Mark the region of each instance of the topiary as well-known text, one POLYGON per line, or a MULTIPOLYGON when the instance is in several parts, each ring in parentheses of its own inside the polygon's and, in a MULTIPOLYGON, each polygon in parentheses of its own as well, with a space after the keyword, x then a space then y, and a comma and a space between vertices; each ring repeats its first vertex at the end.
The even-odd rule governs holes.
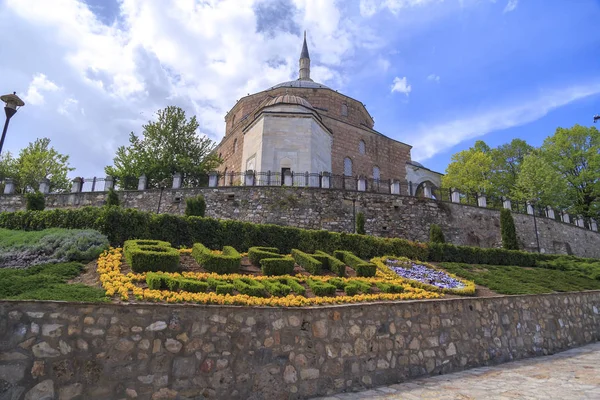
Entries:
POLYGON ((186 203, 185 216, 198 216, 203 217, 205 216, 206 204, 204 197, 200 195, 196 197, 186 199, 186 203))
POLYGON ((359 234, 366 234, 365 227, 365 218, 364 213, 360 212, 356 214, 356 233, 359 234))
POLYGON ((32 193, 28 193, 25 195, 26 199, 26 211, 43 211, 45 208, 45 197, 43 193, 37 191, 32 193))
POLYGON ((445 243, 445 238, 442 230, 440 226, 436 224, 431 224, 430 227, 430 243, 445 243))
POLYGON ((503 248, 509 250, 518 250, 519 248, 516 233, 516 229, 514 224, 514 220, 511 212, 507 209, 502 209, 500 215, 500 223, 502 243, 503 248))
POLYGON ((118 195, 114 188, 110 188, 108 192, 106 202, 106 206, 120 206, 120 200, 118 195))

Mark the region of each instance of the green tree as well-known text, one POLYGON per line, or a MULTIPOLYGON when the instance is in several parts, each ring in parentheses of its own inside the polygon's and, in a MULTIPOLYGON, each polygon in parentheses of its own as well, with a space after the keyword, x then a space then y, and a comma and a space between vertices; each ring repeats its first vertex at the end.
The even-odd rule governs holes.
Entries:
POLYGON ((442 178, 442 185, 447 188, 455 188, 465 193, 471 193, 475 192, 482 193, 488 193, 492 188, 492 184, 490 180, 492 168, 492 157, 490 153, 489 148, 483 141, 477 141, 474 147, 457 153, 452 156, 451 162, 446 169, 446 173, 442 178))
POLYGON ((186 199, 186 203, 185 216, 195 216, 204 217, 206 208, 206 202, 203 196, 199 194, 199 196, 186 199))
POLYGON ((365 227, 365 218, 364 213, 360 212, 356 214, 356 233, 359 234, 366 234, 365 227))
POLYGON ((500 223, 502 243, 503 248, 510 250, 517 250, 519 249, 515 226, 513 217, 511 211, 503 208, 500 214, 500 223))
POLYGON ((120 200, 118 195, 114 188, 110 188, 107 195, 106 206, 119 206, 120 204, 120 200))
POLYGON ((26 200, 26 210, 31 211, 43 211, 45 208, 45 198, 44 194, 38 191, 33 192, 25 194, 26 200))
POLYGON ((430 240, 428 240, 432 243, 445 243, 445 238, 442 230, 440 226, 436 224, 431 224, 430 227, 430 240))
POLYGON ((70 185, 70 181, 67 176, 67 173, 75 169, 69 167, 69 156, 58 153, 54 148, 50 146, 50 139, 46 138, 37 139, 20 151, 18 158, 14 159, 9 155, 5 155, 0 162, 6 172, 1 172, 14 179, 16 191, 22 193, 37 190, 42 179, 49 179, 50 183, 50 190, 54 192, 59 192, 68 190, 70 185))
POLYGON ((540 151, 534 151, 524 158, 515 186, 511 192, 512 196, 515 200, 530 202, 535 205, 550 206, 562 208, 565 203, 565 197, 566 185, 560 175, 546 159, 540 151))
POLYGON ((173 173, 181 173, 183 178, 188 184, 197 185, 204 180, 207 172, 217 167, 221 161, 213 151, 215 146, 214 142, 206 137, 198 136, 198 123, 195 116, 189 119, 180 107, 170 106, 157 112, 157 120, 148 122, 143 128, 143 137, 138 137, 132 132, 129 139, 129 146, 122 146, 118 148, 114 160, 114 165, 105 167, 106 174, 117 178, 126 189, 136 189, 138 180, 133 179, 145 174, 147 178, 148 188, 158 187, 161 181, 172 179, 173 173))
POLYGON ((542 153, 544 157, 558 174, 560 180, 566 181, 566 200, 571 212, 582 216, 599 218, 600 213, 600 131, 594 127, 587 127, 576 125, 571 128, 558 128, 553 136, 547 137, 542 146, 542 153))
POLYGON ((11 178, 15 179, 16 175, 16 160, 12 156, 11 152, 6 152, 1 154, 0 155, 0 189, 3 189, 6 178, 11 178))
POLYGON ((492 164, 492 172, 490 177, 492 186, 491 191, 495 194, 501 196, 508 196, 515 185, 519 174, 524 157, 532 152, 534 148, 521 139, 513 139, 510 143, 499 146, 491 150, 492 164))

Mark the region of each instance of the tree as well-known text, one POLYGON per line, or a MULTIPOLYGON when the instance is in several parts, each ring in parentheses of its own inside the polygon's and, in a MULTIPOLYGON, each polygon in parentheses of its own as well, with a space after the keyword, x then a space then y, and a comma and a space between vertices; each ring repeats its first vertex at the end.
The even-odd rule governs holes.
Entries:
POLYGON ((43 211, 45 208, 45 198, 44 194, 38 191, 30 192, 25 194, 26 200, 26 210, 31 211, 43 211))
POLYGON ((40 181, 44 179, 49 179, 50 183, 50 190, 54 192, 59 192, 68 190, 70 185, 70 181, 67 176, 68 172, 73 171, 68 162, 69 156, 58 153, 53 147, 50 147, 50 139, 46 138, 37 139, 19 152, 19 158, 13 159, 8 152, 0 161, 0 176, 5 173, 5 177, 14 178, 15 188, 17 192, 23 193, 37 190, 39 186, 40 181))
POLYGON ((120 200, 118 195, 116 191, 111 187, 109 190, 107 195, 106 206, 117 206, 117 208, 120 204, 120 200))
POLYGON ((186 199, 186 203, 185 216, 195 216, 204 217, 206 208, 206 202, 203 196, 199 194, 199 196, 191 198, 186 199))
POLYGON ((431 224, 430 227, 430 240, 429 238, 430 243, 445 243, 445 238, 442 230, 440 226, 436 224, 431 224))
POLYGON ((540 151, 535 151, 524 158, 515 186, 512 191, 512 196, 515 200, 524 201, 537 205, 560 207, 564 205, 566 186, 560 175, 546 159, 540 151))
POLYGON ((501 231, 502 245, 504 249, 513 250, 517 250, 519 249, 515 226, 511 211, 503 208, 500 214, 500 225, 501 231))
POLYGON ((455 188, 466 193, 472 192, 485 193, 492 189, 492 184, 490 180, 492 164, 492 157, 486 144, 481 141, 477 141, 474 147, 460 152, 453 155, 451 163, 447 167, 446 174, 442 178, 442 186, 449 188, 455 188))
POLYGON ((513 139, 510 143, 499 146, 491 151, 492 163, 492 172, 490 177, 492 185, 492 192, 497 195, 504 196, 508 196, 515 185, 519 174, 524 157, 532 152, 534 148, 521 139, 513 139))
POLYGON ((356 233, 358 234, 362 234, 362 235, 366 234, 365 227, 365 218, 364 213, 360 212, 356 214, 356 233))
POLYGON ((148 122, 143 128, 143 138, 138 137, 132 132, 129 139, 129 147, 122 146, 118 148, 114 160, 114 166, 108 166, 104 169, 108 175, 117 178, 126 189, 134 189, 137 185, 136 177, 146 174, 148 188, 154 188, 159 186, 160 182, 171 179, 174 173, 181 173, 184 180, 189 184, 198 185, 205 177, 207 172, 217 167, 220 162, 218 155, 213 154, 214 142, 206 137, 198 137, 197 132, 199 125, 195 116, 188 120, 183 110, 178 107, 170 106, 157 112, 157 120, 148 122))
POLYGON ((600 131, 594 127, 587 127, 576 125, 569 129, 558 128, 553 136, 547 137, 542 146, 542 153, 544 157, 557 173, 560 179, 566 181, 566 200, 571 212, 586 217, 598 218, 600 213, 600 131))
POLYGON ((12 156, 11 152, 6 152, 1 154, 0 155, 0 184, 4 183, 7 178, 11 178, 15 179, 16 173, 16 160, 12 156))

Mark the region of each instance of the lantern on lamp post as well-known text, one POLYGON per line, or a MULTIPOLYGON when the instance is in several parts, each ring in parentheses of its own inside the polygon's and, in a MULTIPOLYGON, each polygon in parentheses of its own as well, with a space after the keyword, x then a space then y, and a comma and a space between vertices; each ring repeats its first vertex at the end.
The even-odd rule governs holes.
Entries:
POLYGON ((6 118, 0 141, 0 154, 1 154, 3 146, 9 123, 11 118, 17 111, 20 107, 24 106, 24 102, 16 95, 16 92, 12 92, 14 93, 0 96, 0 100, 5 103, 5 107, 4 107, 6 118))

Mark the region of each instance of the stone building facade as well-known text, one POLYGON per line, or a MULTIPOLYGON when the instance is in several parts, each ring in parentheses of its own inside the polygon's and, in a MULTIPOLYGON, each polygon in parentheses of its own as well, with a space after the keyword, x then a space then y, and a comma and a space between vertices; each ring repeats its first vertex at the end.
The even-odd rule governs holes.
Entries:
POLYGON ((435 186, 440 186, 440 174, 411 161, 411 146, 388 137, 374 129, 374 121, 363 103, 310 79, 310 59, 305 36, 300 59, 299 79, 278 84, 264 91, 246 96, 239 100, 225 117, 225 135, 215 151, 225 160, 218 170, 222 174, 228 172, 242 172, 251 169, 261 172, 269 171, 282 174, 289 169, 297 173, 314 173, 329 172, 335 175, 358 176, 378 180, 396 179, 404 183, 411 181, 406 172, 416 170, 419 180, 414 182, 415 189, 420 183, 430 182, 435 186), (307 163, 303 160, 316 156, 310 149, 316 146, 330 151, 331 166, 327 165, 327 159, 307 163), (271 148, 276 154, 265 155, 258 146, 266 136, 271 138, 271 148), (306 126, 309 116, 322 131, 318 135, 307 135, 306 126), (307 143, 304 149, 297 148, 296 143, 307 143), (252 161, 253 157, 263 160, 260 165, 252 161), (332 140, 326 144, 326 135, 322 132, 327 132, 332 140), (308 166, 324 169, 307 170, 302 167, 308 166), (268 126, 260 123, 266 120, 272 121, 268 126), (277 136, 277 143, 272 142, 277 136))

